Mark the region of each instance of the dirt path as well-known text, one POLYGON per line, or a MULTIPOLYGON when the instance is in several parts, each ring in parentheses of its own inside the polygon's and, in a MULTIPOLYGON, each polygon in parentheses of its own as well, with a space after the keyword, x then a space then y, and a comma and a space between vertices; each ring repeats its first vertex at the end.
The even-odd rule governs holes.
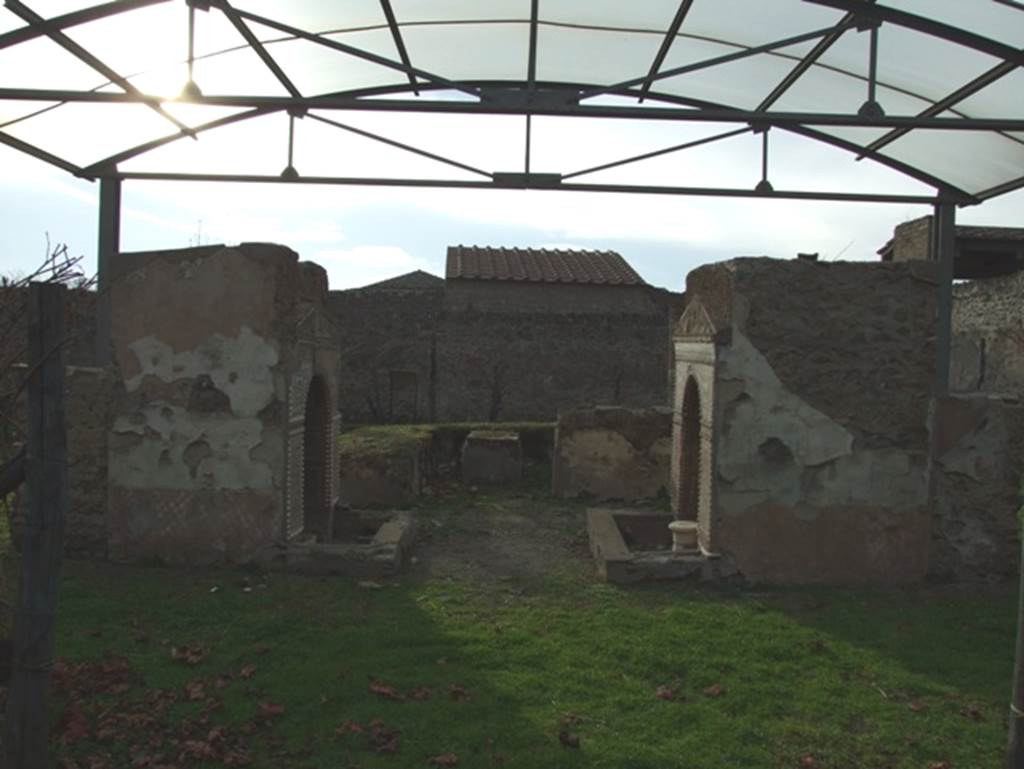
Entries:
POLYGON ((584 571, 592 570, 585 529, 585 505, 573 502, 565 502, 528 494, 463 493, 440 498, 416 511, 420 529, 410 570, 413 575, 436 578, 453 577, 487 581, 532 579, 568 569, 584 571))

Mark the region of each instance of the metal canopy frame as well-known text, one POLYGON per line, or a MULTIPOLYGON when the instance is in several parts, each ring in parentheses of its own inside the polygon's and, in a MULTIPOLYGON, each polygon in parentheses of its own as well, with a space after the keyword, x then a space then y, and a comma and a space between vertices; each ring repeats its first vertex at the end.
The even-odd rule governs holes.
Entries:
MULTIPOLYGON (((559 190, 934 205, 936 214, 934 252, 942 265, 938 388, 944 390, 948 365, 954 210, 1024 187, 1024 170, 986 189, 973 191, 883 151, 915 131, 978 132, 1024 145, 1024 113, 978 118, 958 108, 965 100, 1024 66, 1024 49, 872 0, 802 0, 807 4, 841 11, 844 15, 828 26, 753 45, 688 33, 693 7, 713 0, 680 0, 664 30, 641 30, 661 35, 656 52, 646 69, 616 83, 546 81, 537 76, 540 27, 611 31, 609 27, 549 21, 541 17, 542 0, 529 0, 529 18, 508 21, 527 25, 528 45, 525 79, 450 78, 419 66, 406 43, 404 24, 389 0, 378 2, 398 58, 390 58, 335 39, 341 30, 312 30, 243 9, 243 0, 184 0, 189 8, 189 80, 183 93, 193 104, 232 108, 238 112, 189 126, 167 111, 163 99, 140 91, 129 76, 117 71, 66 34, 77 27, 173 0, 114 0, 46 20, 22 0, 3 0, 5 6, 27 25, 0 35, 0 50, 46 37, 107 79, 94 89, 0 87, 0 100, 44 105, 0 126, 0 142, 82 178, 101 181, 99 271, 103 282, 109 257, 119 249, 121 184, 125 180, 171 180, 386 186, 559 190), (726 124, 732 127, 706 136, 560 173, 537 173, 530 168, 534 116, 726 124), (352 112, 523 116, 523 168, 493 171, 337 119, 352 112), (276 113, 289 115, 288 164, 280 175, 125 171, 119 165, 184 138, 200 140, 208 132, 276 113), (68 103, 103 105, 142 104, 173 126, 173 131, 80 166, 5 129, 68 103), (768 131, 773 128, 820 142, 892 169, 933 189, 933 194, 776 189, 768 180, 768 131), (478 178, 300 175, 292 165, 295 120, 304 117, 478 178), (761 181, 753 188, 581 182, 577 178, 749 134, 762 132, 761 181), (936 100, 878 78, 876 68, 878 31, 888 26, 911 30, 997 59, 992 66, 970 81, 936 100), (222 13, 245 44, 229 50, 250 48, 271 74, 285 95, 204 94, 192 78, 194 13, 222 13), (869 101, 847 113, 778 111, 772 108, 813 68, 840 71, 820 61, 843 36, 853 31, 870 31, 870 67, 867 75, 841 71, 864 82, 869 101), (281 40, 301 41, 393 71, 399 79, 394 84, 328 93, 304 94, 270 48, 281 40), (682 75, 706 71, 763 55, 782 56, 794 65, 750 110, 666 91, 659 86, 682 75), (689 38, 732 48, 726 53, 677 66, 665 66, 676 43, 689 38), (914 115, 886 115, 874 99, 877 86, 929 104, 914 115), (885 133, 864 145, 828 132, 841 128, 884 129, 885 133), (259 37, 253 26, 282 36, 272 40, 259 37), (786 50, 811 43, 811 49, 798 55, 786 50)), ((1008 0, 994 0, 1002 6, 1024 13, 1024 5, 1008 0)))
POLYGON ((523 168, 493 171, 321 115, 309 116, 340 129, 481 177, 483 181, 439 178, 300 176, 293 169, 277 182, 449 187, 454 186, 716 195, 931 204, 941 199, 965 206, 1024 186, 1024 174, 975 193, 883 153, 883 149, 915 130, 994 132, 1024 144, 1013 132, 1024 133, 1024 117, 978 118, 955 112, 959 103, 1024 65, 1024 51, 989 38, 870 0, 803 0, 845 12, 833 25, 752 46, 735 43, 733 52, 666 69, 665 59, 680 36, 696 0, 680 0, 647 71, 615 84, 544 82, 537 77, 538 34, 541 0, 529 0, 529 46, 525 81, 454 80, 416 65, 405 42, 402 25, 389 0, 378 1, 399 58, 395 60, 342 42, 322 31, 309 30, 237 7, 228 0, 186 0, 191 12, 221 12, 283 88, 283 96, 205 95, 196 87, 189 97, 196 104, 238 109, 239 113, 198 125, 187 125, 168 112, 159 98, 140 92, 131 82, 65 33, 77 26, 172 0, 116 0, 46 20, 21 0, 4 0, 5 7, 23 20, 27 26, 0 35, 0 50, 46 36, 103 76, 120 90, 0 88, 0 99, 30 103, 143 104, 173 125, 174 131, 81 166, 3 131, 10 123, 0 125, 0 142, 84 178, 272 181, 276 177, 254 174, 163 173, 119 170, 118 164, 183 138, 194 138, 221 127, 285 110, 293 119, 317 112, 379 112, 516 115, 525 117, 523 168), (1002 59, 982 74, 914 115, 807 113, 771 109, 845 33, 886 25, 899 26, 1002 59), (654 184, 591 184, 570 179, 722 140, 774 126, 887 166, 936 190, 934 195, 895 195, 884 192, 777 190, 763 184, 754 189, 654 184), (608 161, 585 169, 539 174, 531 170, 532 117, 545 116, 733 124, 736 128, 704 138, 608 161), (293 40, 301 40, 390 69, 404 77, 406 84, 306 96, 252 28, 254 24, 293 40), (790 56, 795 66, 751 110, 658 92, 659 82, 813 41, 815 46, 802 56, 790 56), (845 127, 889 129, 866 146, 838 138, 826 130, 845 127), (635 99, 634 105, 602 103, 607 95, 635 99))

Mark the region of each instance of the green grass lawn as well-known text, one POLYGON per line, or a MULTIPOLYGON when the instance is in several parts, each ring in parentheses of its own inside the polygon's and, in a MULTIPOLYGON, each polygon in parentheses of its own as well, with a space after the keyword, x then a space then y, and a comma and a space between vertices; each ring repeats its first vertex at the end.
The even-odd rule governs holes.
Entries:
POLYGON ((1011 673, 1015 606, 1012 591, 746 591, 723 593, 669 585, 634 588, 608 586, 569 568, 537 579, 491 582, 404 578, 375 589, 344 580, 225 571, 195 572, 74 563, 66 565, 62 588, 57 649, 62 658, 53 706, 62 766, 83 768, 251 765, 255 767, 522 767, 867 768, 994 767, 1000 764, 1011 673))

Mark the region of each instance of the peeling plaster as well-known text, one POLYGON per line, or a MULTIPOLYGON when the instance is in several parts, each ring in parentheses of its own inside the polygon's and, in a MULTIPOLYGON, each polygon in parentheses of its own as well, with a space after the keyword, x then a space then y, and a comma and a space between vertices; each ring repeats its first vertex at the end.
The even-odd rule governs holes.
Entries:
POLYGON ((110 442, 109 472, 112 483, 128 488, 195 489, 198 480, 217 489, 248 490, 272 490, 275 485, 270 463, 254 462, 250 453, 264 442, 263 423, 255 417, 220 419, 191 414, 182 408, 153 402, 129 417, 121 416, 116 419, 112 431, 114 436, 138 436, 136 440, 110 442), (143 424, 132 423, 135 416, 143 417, 143 424))
POLYGON ((841 505, 889 505, 896 507, 922 503, 927 497, 926 454, 891 448, 853 451, 853 434, 785 388, 765 358, 742 333, 734 330, 732 344, 722 350, 720 377, 728 385, 719 392, 728 392, 732 400, 721 403, 723 418, 722 432, 730 437, 720 443, 717 460, 721 510, 731 515, 767 502, 802 509, 801 517, 814 518, 811 508, 841 505), (764 446, 771 446, 777 461, 766 461, 764 446))
POLYGON ((272 401, 275 395, 273 368, 279 361, 277 346, 243 325, 237 338, 226 337, 220 334, 212 334, 194 349, 176 353, 169 344, 151 335, 136 340, 127 346, 137 358, 140 373, 126 381, 127 392, 137 391, 147 375, 155 376, 167 383, 208 374, 215 388, 229 396, 232 413, 242 417, 255 416, 272 401))
POLYGON ((735 481, 764 463, 758 451, 760 445, 773 438, 783 443, 793 454, 797 464, 805 466, 821 465, 852 452, 853 436, 849 431, 784 388, 765 357, 754 347, 745 335, 734 329, 732 343, 721 350, 718 378, 725 385, 720 391, 720 401, 724 410, 732 407, 729 428, 730 440, 721 447, 718 464, 719 475, 726 480, 735 481), (731 404, 725 400, 725 393, 734 394, 731 404))

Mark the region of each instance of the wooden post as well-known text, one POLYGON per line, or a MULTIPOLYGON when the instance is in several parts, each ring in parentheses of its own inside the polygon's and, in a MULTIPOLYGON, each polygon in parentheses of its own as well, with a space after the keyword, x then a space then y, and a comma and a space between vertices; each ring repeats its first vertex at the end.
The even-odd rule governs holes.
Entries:
POLYGON ((54 647, 54 622, 63 550, 64 521, 68 500, 63 357, 61 346, 64 340, 64 285, 32 282, 29 291, 29 331, 28 438, 25 465, 27 512, 22 540, 20 578, 14 617, 12 678, 9 689, 4 741, 6 769, 43 769, 49 766, 49 689, 54 647))

